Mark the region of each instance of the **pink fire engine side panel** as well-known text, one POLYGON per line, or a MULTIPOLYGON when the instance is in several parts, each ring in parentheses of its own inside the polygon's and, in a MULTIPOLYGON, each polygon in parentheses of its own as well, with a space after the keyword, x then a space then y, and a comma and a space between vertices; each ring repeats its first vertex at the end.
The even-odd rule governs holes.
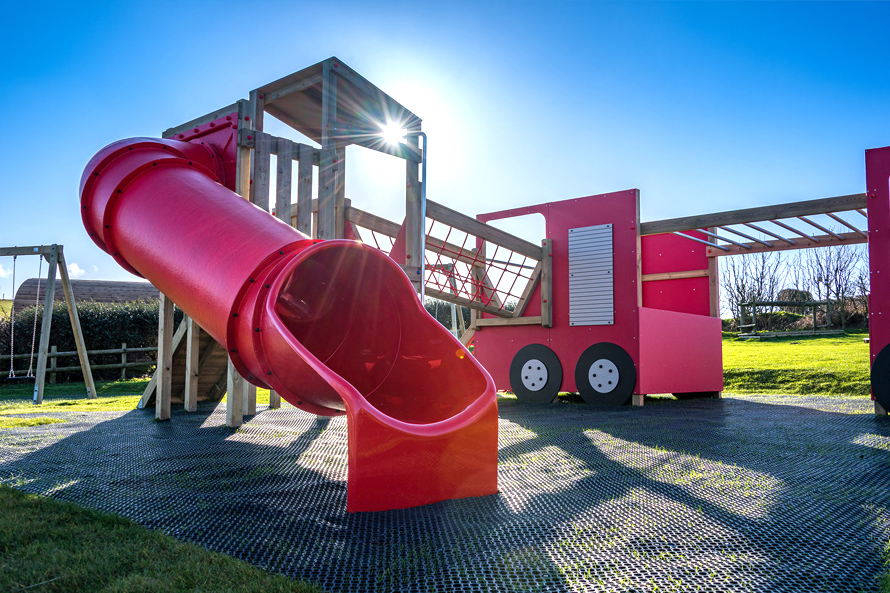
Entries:
POLYGON ((723 391, 721 324, 720 318, 654 309, 644 307, 640 309, 640 352, 638 366, 638 388, 642 394, 723 391))
POLYGON ((635 362, 639 376, 638 353, 638 289, 639 281, 638 258, 638 190, 627 190, 619 192, 554 202, 508 211, 477 216, 482 222, 536 212, 543 214, 546 220, 547 240, 552 241, 553 263, 553 327, 549 329, 538 326, 482 327, 477 330, 475 340, 475 355, 492 376, 498 389, 509 389, 509 367, 513 357, 520 348, 531 343, 543 344, 554 350, 562 364, 562 391, 577 391, 574 378, 575 365, 586 348, 599 342, 611 342, 623 348, 635 362), (569 230, 602 224, 612 224, 615 316, 613 325, 571 326, 569 319, 569 285, 568 240, 569 230))
MULTIPOLYGON (((641 262, 643 275, 668 273, 708 271, 708 259, 705 245, 671 234, 642 236, 641 262)), ((709 282, 707 275, 702 277, 661 280, 643 282, 643 307, 701 315, 710 315, 709 282)), ((708 237, 696 232, 687 232, 688 235, 703 239, 708 237)))

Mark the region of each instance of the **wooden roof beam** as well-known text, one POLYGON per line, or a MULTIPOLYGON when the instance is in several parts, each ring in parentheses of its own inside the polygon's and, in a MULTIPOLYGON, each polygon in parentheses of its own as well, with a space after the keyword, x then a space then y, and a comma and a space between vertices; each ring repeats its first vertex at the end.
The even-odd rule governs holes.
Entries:
POLYGON ((754 242, 769 247, 773 246, 771 243, 761 240, 737 230, 732 228, 723 226, 719 226, 718 228, 727 232, 730 232, 754 242))
POLYGON ((674 231, 672 234, 706 245, 711 248, 715 248, 724 251, 729 251, 729 248, 724 246, 691 236, 680 232, 674 231))
POLYGON ((752 228, 767 235, 771 236, 776 239, 780 240, 789 244, 790 245, 795 245, 795 242, 789 239, 780 236, 772 232, 751 223, 744 223, 745 226, 752 228))
POLYGON ((729 247, 724 251, 717 252, 712 249, 708 249, 707 257, 718 257, 732 255, 758 253, 768 251, 780 251, 841 245, 860 244, 867 242, 867 238, 863 237, 856 233, 840 233, 841 240, 829 235, 818 235, 812 238, 818 241, 801 240, 788 246, 783 246, 777 245, 771 248, 766 247, 755 243, 747 244, 751 249, 744 249, 740 247, 733 246, 729 247))
POLYGON ((312 76, 267 92, 264 95, 264 100, 267 104, 289 94, 302 91, 317 84, 321 83, 323 78, 322 74, 317 74, 312 76))
POLYGON ((805 238, 818 244, 819 240, 813 237, 804 233, 803 232, 777 220, 768 221, 805 238))
POLYGON ((867 234, 844 220, 837 216, 829 213, 826 214, 838 222, 862 236, 867 238, 867 234))
POLYGON ((739 246, 743 246, 745 245, 734 240, 723 237, 716 234, 703 229, 699 229, 696 231, 706 235, 725 242, 735 245, 739 246))
POLYGON ((797 218, 826 233, 827 234, 832 236, 840 240, 843 240, 839 235, 815 222, 803 216, 796 217, 797 218))

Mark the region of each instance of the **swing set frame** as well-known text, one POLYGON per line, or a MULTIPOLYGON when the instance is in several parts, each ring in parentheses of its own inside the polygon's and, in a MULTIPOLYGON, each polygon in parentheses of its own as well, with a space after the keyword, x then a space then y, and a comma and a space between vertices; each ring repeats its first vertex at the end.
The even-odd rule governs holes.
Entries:
POLYGON ((44 313, 41 326, 37 369, 34 376, 35 380, 33 403, 37 406, 43 402, 52 315, 52 308, 54 302, 57 270, 61 282, 71 324, 88 398, 96 399, 96 390, 89 362, 76 304, 70 282, 62 245, 53 244, 46 246, 0 247, 0 256, 16 256, 37 255, 48 262, 43 309, 44 313))

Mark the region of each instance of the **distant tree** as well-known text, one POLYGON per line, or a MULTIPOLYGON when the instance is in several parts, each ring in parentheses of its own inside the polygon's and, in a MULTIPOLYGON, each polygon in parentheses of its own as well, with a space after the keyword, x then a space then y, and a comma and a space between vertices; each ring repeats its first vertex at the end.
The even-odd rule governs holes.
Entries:
POLYGON ((740 319, 740 304, 753 301, 773 301, 777 299, 777 295, 784 276, 783 267, 783 260, 781 252, 761 252, 756 254, 746 255, 736 255, 722 258, 720 269, 720 288, 725 302, 734 318, 740 319))

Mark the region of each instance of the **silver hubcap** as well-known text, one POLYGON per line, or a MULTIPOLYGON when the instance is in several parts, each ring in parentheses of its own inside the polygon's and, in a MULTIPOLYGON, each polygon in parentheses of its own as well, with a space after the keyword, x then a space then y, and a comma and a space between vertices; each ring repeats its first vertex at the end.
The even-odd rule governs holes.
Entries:
POLYGON ((524 387, 530 391, 537 392, 544 388, 548 378, 548 372, 546 366, 539 359, 531 359, 523 365, 521 381, 524 387))
POLYGON ((608 393, 615 389, 619 381, 619 373, 615 364, 611 361, 607 359, 599 359, 592 364, 589 370, 588 375, 589 382, 592 388, 596 391, 603 394, 608 393))

